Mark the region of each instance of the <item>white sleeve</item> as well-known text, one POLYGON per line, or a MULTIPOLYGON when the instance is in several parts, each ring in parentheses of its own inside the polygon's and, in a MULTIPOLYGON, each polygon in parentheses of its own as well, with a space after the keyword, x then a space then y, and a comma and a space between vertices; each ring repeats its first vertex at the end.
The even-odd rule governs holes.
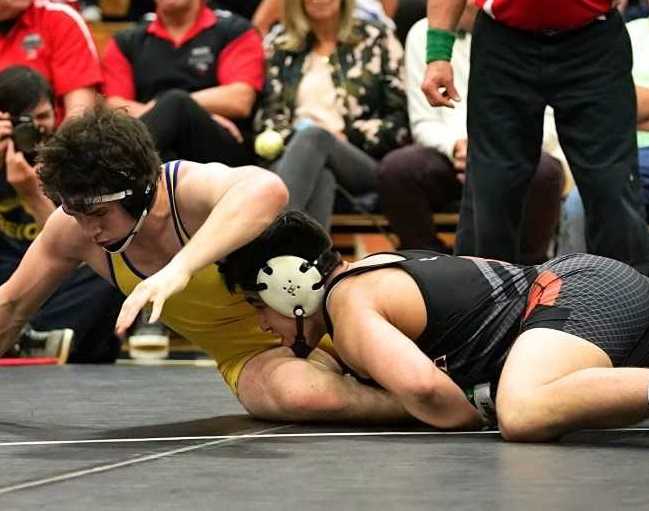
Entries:
POLYGON ((458 114, 455 110, 442 107, 432 107, 428 102, 421 89, 426 67, 425 56, 427 21, 423 19, 416 23, 409 32, 406 43, 406 54, 405 58, 406 72, 406 86, 409 116, 411 131, 415 142, 428 147, 432 147, 446 155, 452 160, 454 146, 457 140, 467 136, 454 129, 455 123, 453 117, 458 114))

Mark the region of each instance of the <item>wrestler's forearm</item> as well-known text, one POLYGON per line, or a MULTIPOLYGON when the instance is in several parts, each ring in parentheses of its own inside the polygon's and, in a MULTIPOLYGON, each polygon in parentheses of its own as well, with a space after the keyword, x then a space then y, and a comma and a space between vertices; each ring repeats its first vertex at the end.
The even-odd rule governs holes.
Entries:
POLYGON ((337 413, 330 414, 325 420, 379 423, 396 422, 407 420, 414 420, 413 416, 407 412, 400 401, 393 395, 383 389, 362 384, 351 376, 330 375, 332 387, 344 404, 337 413))
POLYGON ((426 394, 400 396, 406 410, 420 420, 435 427, 443 429, 477 429, 484 425, 484 421, 478 411, 467 399, 463 391, 459 387, 453 386, 457 388, 435 390, 426 394))
POLYGON ((16 313, 16 305, 0 296, 0 356, 7 352, 16 341, 20 335, 22 329, 28 320, 24 318, 21 319, 20 315, 16 313))

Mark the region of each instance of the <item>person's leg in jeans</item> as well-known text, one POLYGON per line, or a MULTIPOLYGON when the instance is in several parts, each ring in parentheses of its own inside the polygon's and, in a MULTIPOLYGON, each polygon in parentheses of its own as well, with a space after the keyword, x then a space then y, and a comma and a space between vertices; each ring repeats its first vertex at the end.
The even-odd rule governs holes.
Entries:
POLYGON ((77 363, 113 363, 120 352, 121 342, 114 334, 114 328, 124 297, 120 292, 93 271, 90 267, 83 265, 74 272, 45 303, 39 311, 29 322, 35 330, 49 330, 67 328, 74 330, 74 339, 68 362, 77 363))
POLYGON ((553 53, 548 55, 550 61, 558 61, 549 70, 554 87, 548 90, 554 108, 559 139, 584 202, 586 217, 587 243, 589 252, 623 261, 646 274, 649 272, 649 235, 646 223, 644 207, 641 200, 635 125, 636 113, 635 89, 630 72, 632 60, 629 38, 621 17, 613 13, 606 21, 596 22, 551 46, 553 53))
POLYGON ((546 153, 542 153, 536 172, 531 181, 523 218, 521 240, 521 263, 526 264, 540 264, 548 259, 548 250, 557 230, 561 209, 561 198, 565 180, 564 171, 560 161, 546 153))
MULTIPOLYGON (((327 130, 317 127, 308 127, 296 132, 288 144, 283 155, 273 168, 289 189, 289 208, 306 211, 308 203, 319 200, 313 197, 320 194, 331 195, 331 182, 323 188, 321 173, 330 172, 335 178, 335 182, 352 194, 364 193, 376 189, 376 177, 378 165, 376 161, 359 149, 346 142, 339 140, 327 130)), ((332 211, 330 207, 329 211, 311 211, 313 217, 323 225, 328 225, 332 211)))
POLYGON ((540 64, 537 49, 528 45, 520 32, 505 27, 482 12, 477 17, 473 38, 468 100, 468 131, 469 137, 467 171, 467 179, 473 207, 472 218, 467 215, 467 204, 461 209, 457 253, 498 259, 513 262, 520 262, 520 237, 523 208, 530 182, 536 170, 541 152, 543 117, 546 103, 537 86, 536 77, 540 64), (467 248, 466 237, 471 227, 475 230, 475 246, 472 254, 467 248))
POLYGON ((460 199, 462 186, 452 165, 448 158, 432 148, 414 144, 390 152, 384 157, 379 166, 378 187, 384 212, 393 230, 400 239, 400 249, 424 249, 448 251, 448 247, 437 237, 432 217, 433 213, 444 209, 450 203, 460 199))
POLYGON ((329 168, 325 167, 322 170, 315 186, 317 193, 313 193, 303 210, 312 217, 318 220, 324 228, 328 231, 331 225, 331 214, 334 208, 336 193, 336 180, 334 175, 329 168))
POLYGON ((246 146, 236 140, 229 132, 213 119, 209 113, 194 101, 187 92, 175 89, 166 92, 157 97, 154 107, 140 117, 152 134, 161 157, 165 161, 181 158, 201 163, 218 162, 231 166, 238 166, 252 163, 252 155, 246 150, 246 146))

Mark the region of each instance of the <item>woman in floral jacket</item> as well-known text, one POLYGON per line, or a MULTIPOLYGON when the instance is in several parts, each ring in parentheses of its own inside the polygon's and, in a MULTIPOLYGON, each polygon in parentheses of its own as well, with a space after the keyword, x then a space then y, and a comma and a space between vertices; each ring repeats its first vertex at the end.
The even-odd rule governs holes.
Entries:
MULTIPOLYGON (((379 25, 353 18, 354 0, 286 0, 284 8, 284 23, 268 36, 266 43, 268 65, 266 86, 255 123, 256 132, 273 131, 280 135, 286 148, 273 167, 286 184, 290 193, 289 207, 307 212, 327 228, 332 212, 336 185, 355 195, 375 190, 378 160, 389 151, 408 142, 408 121, 403 79, 403 51, 392 32, 379 25)), ((272 159, 274 150, 261 152, 272 159)))

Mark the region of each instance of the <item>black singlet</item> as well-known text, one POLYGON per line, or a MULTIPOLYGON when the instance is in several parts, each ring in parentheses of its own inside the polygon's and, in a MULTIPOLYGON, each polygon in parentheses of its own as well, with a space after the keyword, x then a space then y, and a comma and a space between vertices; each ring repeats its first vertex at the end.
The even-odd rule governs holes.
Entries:
POLYGON ((334 329, 326 308, 327 299, 334 286, 343 279, 363 273, 389 267, 402 269, 410 275, 418 286, 426 305, 427 324, 421 336, 415 341, 422 351, 441 368, 445 369, 453 380, 462 387, 480 383, 497 381, 508 352, 518 333, 525 308, 529 289, 538 272, 536 268, 521 266, 495 261, 449 256, 430 251, 413 250, 397 252, 404 259, 391 262, 357 267, 335 277, 327 287, 324 302, 324 315, 330 335, 334 338, 334 329))

